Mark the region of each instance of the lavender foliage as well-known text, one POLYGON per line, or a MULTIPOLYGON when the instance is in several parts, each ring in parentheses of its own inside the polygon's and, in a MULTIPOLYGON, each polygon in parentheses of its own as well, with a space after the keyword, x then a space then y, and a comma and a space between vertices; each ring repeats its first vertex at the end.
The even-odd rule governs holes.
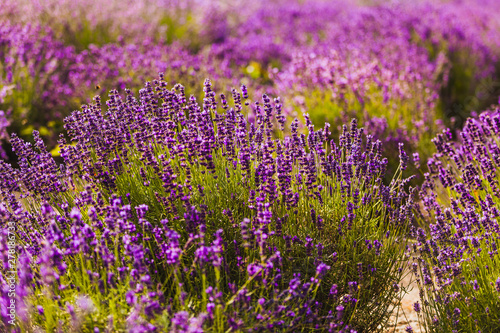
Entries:
POLYGON ((225 97, 217 98, 209 80, 205 81, 203 105, 198 104, 194 97, 187 98, 181 85, 169 88, 161 75, 158 80, 148 82, 135 98, 129 90, 124 97, 112 90, 104 113, 100 98, 64 119, 68 137, 60 140, 64 167, 58 167, 36 132, 34 146, 14 136, 11 141, 20 161, 18 170, 2 161, 2 224, 15 220, 18 227, 19 248, 26 252, 25 283, 21 284, 26 304, 26 316, 19 318, 22 327, 41 326, 48 330, 67 327, 82 329, 126 329, 132 331, 184 331, 195 327, 199 330, 277 330, 318 329, 335 332, 374 330, 387 320, 393 301, 401 293, 386 284, 399 284, 404 274, 405 261, 400 258, 406 242, 403 236, 412 218, 413 198, 405 192, 405 181, 399 176, 388 186, 381 181, 388 163, 381 153, 381 143, 365 135, 354 119, 337 142, 328 140, 328 126, 318 130, 307 121, 308 133, 297 133, 298 120, 293 122, 290 137, 275 129, 280 102, 264 95, 261 102, 249 103, 257 109, 256 123, 249 123, 243 114, 244 104, 240 91, 233 90, 231 104, 225 97))

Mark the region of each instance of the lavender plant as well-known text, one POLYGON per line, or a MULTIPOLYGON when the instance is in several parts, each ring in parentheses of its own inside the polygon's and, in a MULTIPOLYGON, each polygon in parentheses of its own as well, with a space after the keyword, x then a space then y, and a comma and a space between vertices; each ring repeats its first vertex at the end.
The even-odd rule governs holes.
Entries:
POLYGON ((499 318, 500 305, 498 295, 500 288, 497 244, 500 230, 498 224, 499 209, 498 200, 500 193, 498 187, 499 152, 500 114, 498 109, 483 113, 477 119, 469 118, 460 134, 461 142, 457 144, 451 141, 450 131, 437 136, 434 140, 438 153, 428 162, 429 172, 425 174, 426 180, 422 187, 421 193, 423 217, 433 222, 427 228, 415 230, 414 258, 413 269, 418 278, 422 303, 422 317, 428 331, 437 332, 495 332, 500 329, 499 318))
POLYGON ((74 52, 72 48, 66 47, 56 40, 50 31, 44 31, 41 27, 13 25, 8 23, 1 23, 0 33, 0 108, 10 114, 9 119, 10 126, 8 131, 13 131, 19 134, 22 127, 27 128, 31 125, 40 128, 43 134, 48 134, 50 121, 61 116, 60 110, 68 106, 65 96, 71 94, 73 90, 70 84, 65 80, 70 65, 74 60, 74 52))
POLYGON ((90 101, 88 97, 90 92, 98 93, 103 95, 113 89, 123 90, 127 86, 139 84, 159 71, 164 71, 175 81, 185 80, 189 91, 201 87, 198 82, 208 75, 217 78, 221 85, 230 86, 239 76, 233 72, 226 63, 211 59, 204 55, 193 55, 178 44, 168 45, 157 44, 152 39, 144 39, 141 43, 129 44, 123 42, 116 44, 108 44, 102 47, 92 46, 79 53, 57 41, 52 33, 47 34, 39 27, 3 25, 1 32, 0 73, 2 77, 2 87, 0 93, 0 108, 10 113, 8 131, 13 132, 26 139, 30 136, 32 130, 37 129, 47 142, 50 150, 57 144, 57 133, 62 130, 62 120, 72 109, 90 101))
POLYGON ((92 46, 78 54, 77 61, 71 67, 71 72, 68 79, 72 86, 80 87, 79 91, 74 93, 73 98, 79 102, 87 103, 92 100, 88 98, 90 90, 96 92, 95 87, 98 83, 97 93, 104 95, 114 88, 122 92, 127 86, 132 87, 141 85, 148 77, 152 77, 161 71, 165 73, 176 83, 183 80, 186 84, 187 90, 195 92, 203 89, 203 85, 198 82, 208 76, 216 78, 224 88, 229 87, 238 80, 238 75, 225 62, 211 59, 205 55, 194 55, 180 45, 175 43, 171 45, 164 45, 156 43, 151 39, 145 39, 138 43, 126 43, 108 44, 101 47, 92 46))
MULTIPOLYGON (((396 46, 387 45, 384 50, 388 53, 379 59, 375 56, 369 54, 365 47, 352 49, 348 51, 327 49, 317 49, 315 53, 297 54, 289 67, 276 75, 277 90, 281 92, 292 91, 296 94, 291 102, 294 108, 288 111, 295 114, 302 109, 309 109, 314 123, 332 122, 337 124, 355 116, 364 126, 368 126, 375 138, 383 141, 387 153, 392 156, 392 173, 399 163, 397 159, 398 145, 402 141, 411 152, 419 152, 424 160, 430 155, 431 137, 443 128, 438 109, 439 97, 438 93, 447 76, 447 60, 443 57, 434 62, 429 61, 424 50, 402 42, 396 46), (393 60, 387 59, 394 56, 393 60)), ((341 132, 340 124, 334 131, 341 132)))
MULTIPOLYGON (((169 89, 161 74, 159 79, 145 84, 137 99, 128 89, 125 97, 112 90, 103 113, 100 96, 64 120, 68 136, 60 141, 63 164, 58 167, 35 130, 33 145, 13 135, 12 144, 20 162, 18 170, 0 161, 1 224, 15 221, 19 236, 18 319, 22 331, 41 329, 49 331, 70 329, 95 332, 125 330, 133 332, 264 331, 289 331, 374 332, 385 327, 394 300, 401 296, 400 284, 405 268, 405 234, 412 217, 413 199, 405 190, 407 182, 398 172, 388 186, 381 181, 388 163, 382 156, 382 144, 363 134, 354 119, 349 129, 346 125, 339 141, 329 141, 329 125, 316 131, 306 115, 307 134, 299 134, 297 119, 291 124, 291 136, 284 136, 285 120, 280 102, 264 95, 261 102, 250 103, 246 86, 239 92, 233 89, 231 104, 223 94, 218 99, 208 79, 204 85, 205 97, 201 106, 179 83, 169 89), (251 105, 256 109, 255 123, 249 122, 242 111, 251 105)), ((407 166, 407 157, 402 149, 401 171, 407 166)), ((1 247, 4 268, 7 249, 1 247)), ((2 287, 1 302, 9 301, 2 287)), ((1 285, 6 285, 3 271, 1 285)))
POLYGON ((493 10, 494 4, 454 4, 430 3, 424 1, 413 4, 376 3, 372 6, 349 6, 321 28, 326 32, 310 46, 303 43, 287 49, 288 61, 279 72, 277 68, 269 71, 276 83, 278 93, 289 101, 294 96, 292 113, 305 107, 310 113, 314 123, 357 117, 364 126, 370 126, 375 137, 385 141, 391 156, 396 156, 398 142, 402 142, 413 151, 419 152, 423 162, 432 154, 431 138, 443 129, 442 122, 459 127, 471 109, 490 104, 497 88, 495 67, 498 62, 498 37, 493 15, 485 15, 483 5, 493 10), (287 91, 295 91, 291 96, 287 96, 287 91))
POLYGON ((277 0, 262 2, 253 10, 234 28, 232 33, 226 37, 223 43, 213 45, 209 48, 214 55, 228 59, 237 65, 246 67, 250 62, 254 61, 262 66, 261 70, 266 72, 268 64, 283 65, 290 61, 294 52, 305 46, 314 46, 325 39, 329 33, 333 33, 338 26, 338 21, 342 22, 346 14, 353 6, 345 1, 335 1, 331 3, 320 1, 310 1, 306 3, 298 1, 287 1, 277 0))

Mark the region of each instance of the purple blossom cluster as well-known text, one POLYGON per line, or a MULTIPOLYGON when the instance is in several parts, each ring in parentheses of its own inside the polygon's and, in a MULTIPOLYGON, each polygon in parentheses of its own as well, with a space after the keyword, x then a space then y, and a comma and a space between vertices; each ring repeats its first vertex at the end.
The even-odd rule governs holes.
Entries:
POLYGON ((153 77, 159 72, 163 72, 174 83, 184 80, 191 89, 203 88, 198 84, 207 76, 220 81, 227 86, 237 83, 238 75, 225 63, 211 60, 205 56, 192 54, 178 44, 166 45, 158 44, 151 40, 144 40, 140 43, 130 44, 124 43, 110 44, 100 47, 92 46, 77 55, 74 64, 70 67, 71 71, 67 80, 75 87, 84 87, 80 91, 74 94, 75 98, 86 103, 91 101, 88 97, 88 91, 94 88, 97 83, 100 87, 98 93, 103 94, 113 89, 124 91, 125 87, 133 87, 141 84, 148 78, 153 77))
POLYGON ((498 76, 499 36, 494 12, 497 6, 494 2, 450 3, 430 2, 377 4, 373 6, 361 6, 353 3, 310 1, 302 4, 276 1, 263 5, 233 30, 233 34, 222 43, 211 45, 211 52, 247 69, 252 76, 272 80, 274 93, 281 96, 290 107, 284 113, 293 117, 307 109, 314 123, 320 124, 325 121, 342 123, 353 117, 372 129, 371 134, 385 143, 387 151, 397 152, 397 142, 403 142, 413 151, 418 151, 424 160, 432 154, 431 138, 444 128, 443 123, 460 127, 468 114, 468 110, 486 107, 496 98, 498 76))
POLYGON ((465 60, 475 64, 476 70, 473 77, 478 78, 486 76, 495 71, 495 64, 499 58, 498 48, 500 41, 498 33, 498 2, 489 0, 481 0, 468 2, 456 1, 439 3, 425 2, 416 6, 416 11, 410 24, 419 38, 425 41, 437 49, 444 47, 450 57, 456 60, 455 56, 462 51, 467 50, 468 56, 465 60))
POLYGON ((300 109, 309 107, 314 103, 318 116, 332 122, 353 117, 359 118, 362 123, 370 127, 374 136, 386 143, 403 142, 416 151, 420 142, 428 138, 428 132, 434 132, 441 127, 441 122, 437 121, 435 111, 440 98, 438 93, 446 79, 448 68, 444 54, 434 62, 429 62, 426 52, 416 47, 401 47, 393 44, 385 49, 388 53, 382 57, 372 56, 357 49, 346 51, 330 49, 316 49, 314 53, 297 53, 286 70, 276 74, 277 90, 284 95, 288 90, 304 96, 312 94, 313 98, 295 98, 294 102, 300 109), (329 106, 333 109, 326 113, 320 112, 329 106), (396 59, 388 59, 394 55, 396 59))
POLYGON ((67 101, 65 96, 70 95, 74 89, 64 78, 70 66, 74 61, 74 48, 64 46, 61 42, 56 40, 51 32, 38 27, 27 25, 23 26, 6 23, 1 23, 0 31, 0 108, 6 112, 10 113, 11 130, 19 133, 22 126, 28 123, 38 125, 45 124, 49 121, 62 116, 57 110, 48 115, 41 112, 36 113, 32 110, 44 110, 62 108, 66 107, 67 101))
MULTIPOLYGON (((218 79, 221 85, 231 85, 239 78, 225 63, 211 60, 206 56, 192 54, 179 45, 162 45, 146 39, 139 44, 130 44, 122 42, 115 44, 107 44, 101 47, 91 46, 86 50, 77 53, 73 47, 67 47, 57 40, 51 32, 47 33, 40 27, 13 25, 2 25, 0 32, 0 61, 2 65, 0 71, 2 83, 0 94, 0 107, 10 115, 7 122, 2 122, 3 125, 9 124, 8 131, 24 136, 34 128, 39 129, 43 136, 49 140, 50 147, 53 148, 57 139, 57 131, 62 125, 60 119, 67 114, 69 110, 89 101, 88 97, 90 90, 102 94, 113 88, 123 90, 127 86, 136 86, 148 78, 153 76, 160 71, 167 73, 172 81, 185 80, 192 89, 196 89, 198 82, 208 76, 218 79)), ((2 142, 7 137, 2 134, 2 142)))
MULTIPOLYGON (((309 45, 303 44, 299 47, 289 48, 283 69, 269 69, 269 76, 274 79, 278 93, 288 101, 292 96, 299 99, 291 101, 295 108, 286 111, 292 114, 304 108, 308 109, 316 122, 341 122, 356 116, 363 126, 369 126, 374 136, 393 146, 387 151, 396 151, 397 142, 403 142, 413 150, 418 150, 424 159, 430 155, 431 147, 427 144, 433 136, 443 129, 443 122, 459 127, 468 115, 468 109, 488 106, 496 97, 495 88, 488 82, 499 79, 494 67, 498 65, 498 32, 494 14, 486 15, 484 8, 496 9, 495 3, 465 4, 454 2, 449 4, 418 2, 414 4, 380 4, 370 7, 346 6, 344 12, 330 21, 330 25, 323 25, 324 37, 316 40, 309 45)), ((316 19, 330 13, 324 10, 314 14, 316 19)), ((289 31, 298 31, 290 26, 289 31)))
POLYGON ((274 1, 262 3, 235 26, 232 32, 222 44, 214 44, 212 48, 217 54, 230 58, 237 63, 245 65, 252 60, 266 64, 276 60, 282 63, 288 62, 297 51, 311 50, 323 45, 338 51, 357 49, 361 53, 376 51, 381 61, 388 55, 393 59, 398 57, 398 52, 410 50, 416 46, 424 46, 432 49, 429 55, 431 59, 437 55, 436 51, 446 51, 447 55, 465 50, 469 53, 471 62, 476 63, 478 77, 493 72, 498 55, 499 42, 497 16, 493 13, 499 6, 493 1, 473 1, 469 2, 455 1, 448 2, 432 1, 419 1, 412 3, 388 2, 379 2, 371 6, 363 6, 358 3, 339 0, 334 2, 314 1, 303 2, 295 1, 274 1), (386 46, 394 49, 403 48, 390 55, 386 46))
POLYGON ((310 46, 315 46, 323 40, 322 35, 330 33, 338 26, 338 22, 342 22, 347 18, 349 9, 358 7, 343 0, 331 2, 315 1, 309 1, 305 3, 297 1, 284 1, 278 0, 263 2, 238 24, 226 38, 224 43, 215 44, 210 46, 211 52, 220 57, 228 58, 237 65, 246 65, 251 61, 256 61, 267 66, 267 64, 284 64, 291 60, 292 54, 301 47, 310 46))
MULTIPOLYGON (((354 332, 375 329, 388 318, 392 302, 400 293, 398 288, 386 288, 387 283, 400 285, 406 263, 399 260, 406 241, 402 238, 412 218, 413 197, 405 191, 407 181, 398 176, 387 186, 382 180, 388 163, 382 154, 382 143, 363 133, 354 119, 344 130, 338 142, 329 139, 329 124, 317 131, 307 117, 305 133, 298 133, 299 120, 292 122, 289 136, 284 136, 281 100, 263 96, 261 101, 249 102, 247 88, 231 91, 231 98, 216 95, 209 80, 205 81, 203 104, 199 104, 194 96, 187 98, 183 85, 177 84, 169 89, 161 74, 159 79, 145 84, 136 98, 128 89, 124 95, 111 91, 104 112, 100 96, 65 119, 66 138, 60 140, 63 163, 59 168, 45 146, 38 132, 34 132, 34 145, 12 136, 13 148, 19 159, 19 169, 0 161, 1 225, 15 220, 20 253, 24 264, 18 270, 19 304, 25 304, 18 317, 21 327, 40 326, 49 331, 68 328, 99 331, 125 329, 132 332, 231 330, 237 331, 316 330, 335 332, 354 332), (255 108, 255 123, 246 120, 244 108, 255 108)), ((1 248, 2 260, 6 261, 7 249, 1 248)), ((2 291, 1 303, 9 300, 2 291)))

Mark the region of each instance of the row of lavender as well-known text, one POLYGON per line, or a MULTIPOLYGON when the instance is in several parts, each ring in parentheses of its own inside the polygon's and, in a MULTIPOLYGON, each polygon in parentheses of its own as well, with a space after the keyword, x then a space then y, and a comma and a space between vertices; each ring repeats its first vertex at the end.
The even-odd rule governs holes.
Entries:
MULTIPOLYGON (((252 87, 252 91, 280 96, 289 106, 283 111, 293 119, 307 109, 314 123, 343 123, 354 117, 374 130, 373 135, 384 141, 388 151, 397 150, 397 142, 405 142, 407 147, 428 157, 431 153, 430 139, 446 125, 460 127, 471 110, 482 110, 496 100, 498 92, 498 62, 500 39, 496 1, 480 0, 470 3, 441 3, 419 2, 415 4, 384 3, 365 5, 340 0, 299 2, 281 1, 216 3, 201 1, 182 2, 162 0, 144 0, 124 3, 111 1, 105 5, 98 1, 20 1, 4 0, 0 17, 2 22, 0 57, 2 85, 0 93, 0 108, 3 112, 3 124, 9 123, 8 132, 15 132, 27 139, 34 128, 54 147, 57 135, 62 129, 61 117, 85 103, 97 92, 103 97, 112 89, 138 86, 163 71, 171 83, 181 81, 189 92, 201 91, 199 83, 209 76, 224 92, 242 82, 252 87)), ((334 125, 333 131, 340 135, 341 128, 334 125)))
MULTIPOLYGON (((232 101, 221 95, 217 98, 208 79, 204 86, 205 96, 202 106, 192 97, 187 99, 183 85, 168 86, 161 76, 141 90, 137 99, 129 90, 124 97, 112 90, 104 115, 100 98, 65 119, 65 125, 71 144, 60 141, 64 168, 59 168, 36 131, 34 146, 13 136, 12 143, 21 167, 15 169, 5 162, 0 163, 2 205, 0 211, 3 225, 13 224, 17 235, 15 248, 19 261, 16 291, 17 331, 59 331, 128 332, 275 331, 319 330, 337 332, 374 331, 386 324, 395 300, 403 294, 399 285, 406 270, 407 261, 402 256, 414 204, 399 173, 389 186, 381 181, 387 167, 387 159, 383 158, 381 142, 363 134, 354 119, 338 142, 329 140, 329 126, 316 130, 310 121, 306 121, 307 135, 298 132, 298 120, 291 123, 291 136, 284 136, 284 118, 281 103, 264 95, 261 102, 249 103, 246 89, 232 91, 232 101), (256 110, 256 122, 249 124, 243 112, 252 105, 256 110)), ((1 276, 3 320, 8 324, 9 286, 5 273, 1 276)), ((9 237, 6 228, 0 241, 3 266, 9 268, 9 237)), ((407 157, 401 149, 402 169, 407 165, 407 157)))
POLYGON ((498 180, 500 164, 500 107, 467 120, 460 143, 451 143, 451 131, 445 131, 433 140, 438 152, 429 161, 424 184, 419 190, 408 186, 410 179, 401 177, 411 159, 399 144, 399 168, 389 185, 383 182, 389 161, 383 157, 383 144, 357 126, 356 120, 345 126, 338 141, 328 139, 331 133, 329 124, 317 130, 306 115, 306 133, 298 132, 299 120, 293 121, 286 136, 282 103, 264 95, 261 101, 250 103, 245 85, 240 92, 233 89, 230 101, 222 93, 218 99, 209 80, 205 81, 203 105, 185 95, 185 88, 178 84, 170 89, 161 74, 159 80, 148 82, 135 98, 129 89, 123 96, 112 90, 104 113, 100 98, 64 119, 68 137, 59 140, 64 163, 59 167, 35 130, 33 145, 13 135, 12 146, 19 159, 19 169, 0 161, 1 229, 0 251, 2 264, 0 304, 4 331, 152 332, 287 331, 373 332, 387 328, 390 316, 405 291, 400 283, 409 270, 417 277, 421 299, 414 307, 429 332, 496 332, 499 328, 500 273, 498 269, 498 247, 500 210, 498 180), (256 122, 248 122, 245 109, 255 109, 256 122))

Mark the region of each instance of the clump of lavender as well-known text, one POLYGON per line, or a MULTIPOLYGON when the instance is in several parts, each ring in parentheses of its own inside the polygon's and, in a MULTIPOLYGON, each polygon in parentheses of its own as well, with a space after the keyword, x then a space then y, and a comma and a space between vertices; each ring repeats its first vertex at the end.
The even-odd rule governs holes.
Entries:
POLYGON ((71 85, 65 79, 71 63, 76 59, 73 48, 64 46, 61 42, 57 41, 50 30, 37 26, 26 25, 26 26, 10 24, 9 22, 2 22, 0 29, 0 109, 10 114, 9 119, 10 124, 9 131, 19 133, 24 130, 30 133, 34 126, 39 127, 46 134, 54 125, 52 119, 62 117, 61 109, 66 109, 68 100, 67 96, 73 92, 71 85))
MULTIPOLYGON (((461 3, 453 2, 449 4, 420 1, 412 4, 379 3, 373 6, 339 5, 334 8, 343 8, 335 13, 323 3, 303 4, 309 9, 300 11, 280 21, 282 25, 275 27, 270 24, 273 20, 267 17, 272 11, 259 14, 258 18, 268 23, 265 30, 256 23, 253 33, 266 35, 252 38, 261 41, 263 50, 281 29, 287 29, 292 42, 278 52, 282 66, 271 66, 281 68, 277 75, 278 68, 269 68, 268 73, 275 81, 278 94, 283 97, 288 105, 294 105, 292 112, 307 109, 314 123, 319 124, 325 121, 342 123, 355 116, 362 125, 372 129, 371 134, 390 146, 391 156, 397 149, 397 143, 403 141, 407 147, 420 152, 424 161, 433 153, 430 139, 442 129, 443 122, 455 127, 462 126, 470 108, 480 109, 490 105, 498 92, 498 88, 494 82, 498 80, 499 39, 497 17, 494 13, 498 7, 492 1, 461 3), (306 33, 307 29, 294 29, 294 24, 301 23, 308 27, 311 19, 323 23, 316 27, 316 32, 306 33)), ((284 12, 292 12, 297 8, 281 3, 284 12)), ((261 56, 257 50, 248 55, 261 56)))
POLYGON ((172 84, 182 81, 188 90, 193 92, 202 91, 201 83, 206 76, 213 77, 219 81, 221 86, 230 86, 238 83, 238 76, 227 64, 200 54, 193 54, 179 44, 165 45, 156 42, 151 38, 143 38, 140 42, 130 43, 111 43, 98 47, 92 45, 78 54, 76 62, 71 66, 68 81, 72 87, 79 87, 79 90, 74 92, 72 98, 82 103, 90 103, 89 90, 104 96, 114 89, 123 92, 126 87, 133 87, 140 86, 146 79, 154 76, 159 72, 163 72, 172 80, 172 84))
MULTIPOLYGON (((386 322, 394 301, 401 293, 392 285, 400 284, 405 268, 405 234, 412 217, 413 199, 405 190, 407 182, 398 173, 388 186, 382 181, 387 165, 380 142, 363 133, 354 119, 344 130, 338 142, 329 140, 329 124, 317 131, 310 121, 306 122, 307 133, 299 133, 297 119, 292 123, 289 137, 273 125, 281 123, 279 98, 273 101, 265 94, 260 102, 246 103, 246 88, 231 91, 231 98, 216 95, 209 80, 205 81, 203 105, 194 96, 187 97, 183 86, 177 84, 170 89, 161 74, 159 79, 145 84, 136 98, 128 89, 123 97, 116 90, 110 93, 105 113, 100 98, 64 119, 68 137, 60 140, 63 165, 57 166, 36 131, 32 145, 13 135, 12 144, 20 162, 17 170, 0 161, 1 225, 15 220, 18 230, 18 249, 25 252, 23 269, 19 273, 27 315, 19 318, 23 328, 39 326, 49 331, 57 329, 156 331, 175 331, 320 330, 334 332, 374 331, 386 322), (255 122, 248 122, 242 110, 249 107, 255 108, 255 122)), ((0 252, 5 260, 7 248, 2 248, 0 252)))
POLYGON ((498 240, 500 233, 498 222, 500 193, 498 185, 500 162, 499 158, 500 110, 484 112, 477 119, 469 118, 460 134, 461 141, 457 143, 451 142, 451 133, 445 131, 433 140, 438 152, 428 162, 429 172, 425 174, 426 180, 422 186, 421 194, 423 217, 433 222, 425 230, 419 229, 413 231, 417 242, 414 248, 414 270, 418 277, 422 300, 422 308, 426 324, 431 331, 470 331, 495 332, 500 329, 500 306, 498 294, 499 290, 498 253, 498 240))
POLYGON ((253 2, 257 5, 252 9, 246 4, 240 4, 248 13, 240 23, 234 26, 230 35, 226 37, 224 43, 211 45, 210 49, 216 56, 225 58, 240 66, 246 66, 253 61, 262 65, 265 72, 267 64, 285 64, 289 62, 294 52, 305 46, 317 45, 321 41, 329 34, 337 34, 338 22, 343 20, 352 9, 358 7, 347 1, 340 0, 332 2, 326 2, 313 0, 307 2, 278 0, 272 1, 253 2))
MULTIPOLYGON (((434 61, 429 61, 427 51, 404 40, 393 38, 386 41, 366 41, 360 45, 354 45, 346 51, 341 45, 337 49, 316 47, 313 52, 307 49, 295 55, 287 68, 275 75, 277 90, 289 100, 294 107, 286 113, 293 114, 307 108, 314 123, 326 122, 341 124, 343 120, 356 117, 362 125, 370 128, 373 136, 383 142, 389 156, 398 156, 398 143, 404 142, 406 147, 412 151, 420 151, 424 158, 429 156, 430 139, 442 128, 437 109, 439 91, 445 82, 444 78, 447 72, 446 60, 443 55, 434 61), (369 50, 380 47, 379 43, 387 43, 383 56, 369 50), (292 90, 295 96, 287 96, 292 90)), ((391 159, 391 172, 397 168, 397 159, 391 159)), ((335 133, 341 132, 341 126, 331 129, 335 133)))
MULTIPOLYGON (((152 38, 143 38, 142 42, 109 44, 99 47, 93 45, 78 53, 71 47, 67 47, 55 39, 54 34, 38 27, 4 24, 0 29, 0 80, 2 84, 0 91, 0 110, 10 111, 8 132, 13 132, 27 139, 34 128, 48 141, 49 150, 55 147, 57 140, 57 133, 62 130, 62 118, 69 114, 70 110, 90 101, 89 92, 104 94, 112 89, 122 90, 127 86, 135 86, 141 84, 146 78, 151 77, 160 71, 167 73, 175 81, 185 80, 188 90, 196 89, 202 79, 207 76, 215 77, 223 85, 235 84, 238 78, 226 64, 202 55, 193 55, 178 44, 164 45, 154 42, 152 38)), ((1 141, 6 141, 2 136, 1 141)))

